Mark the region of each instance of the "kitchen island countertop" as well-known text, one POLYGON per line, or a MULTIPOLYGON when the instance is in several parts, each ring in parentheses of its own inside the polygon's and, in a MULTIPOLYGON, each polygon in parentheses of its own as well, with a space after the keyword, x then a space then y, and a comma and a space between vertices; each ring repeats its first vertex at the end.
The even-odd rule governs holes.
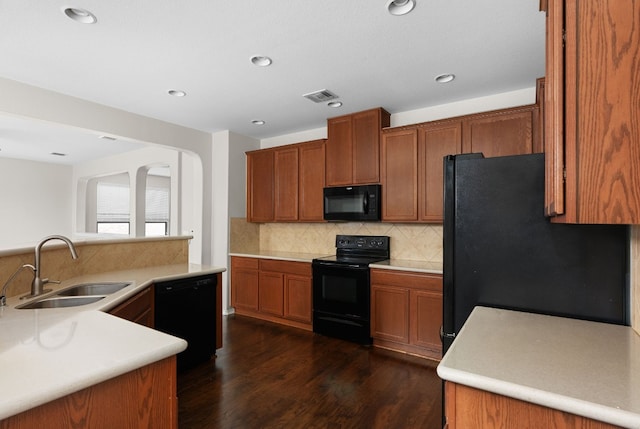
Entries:
POLYGON ((483 307, 476 307, 438 366, 438 375, 445 380, 627 428, 640 428, 640 338, 631 327, 483 307))
POLYGON ((2 373, 0 380, 0 420, 75 392, 176 354, 185 349, 187 344, 184 340, 105 313, 156 281, 222 272, 226 269, 190 264, 170 265, 81 276, 63 281, 51 294, 72 285, 90 282, 131 281, 131 285, 95 303, 78 307, 31 310, 14 308, 25 303, 17 297, 7 298, 7 306, 0 308, 0 366, 2 373))

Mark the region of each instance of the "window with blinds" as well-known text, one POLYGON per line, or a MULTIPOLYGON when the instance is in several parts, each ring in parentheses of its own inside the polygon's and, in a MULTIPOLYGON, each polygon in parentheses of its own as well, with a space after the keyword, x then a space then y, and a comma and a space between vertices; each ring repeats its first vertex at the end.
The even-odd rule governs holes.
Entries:
POLYGON ((101 181, 97 183, 96 192, 97 206, 96 210, 97 232, 107 234, 123 234, 128 235, 130 232, 130 207, 129 184, 105 182, 101 181))

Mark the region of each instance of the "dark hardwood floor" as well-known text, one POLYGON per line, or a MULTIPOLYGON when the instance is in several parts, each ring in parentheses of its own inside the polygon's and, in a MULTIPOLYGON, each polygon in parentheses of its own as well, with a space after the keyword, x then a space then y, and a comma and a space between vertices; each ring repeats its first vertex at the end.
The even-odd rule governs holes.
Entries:
POLYGON ((179 429, 229 428, 441 428, 441 382, 435 371, 436 363, 364 346, 246 317, 232 315, 223 318, 223 347, 211 361, 178 375, 179 429))

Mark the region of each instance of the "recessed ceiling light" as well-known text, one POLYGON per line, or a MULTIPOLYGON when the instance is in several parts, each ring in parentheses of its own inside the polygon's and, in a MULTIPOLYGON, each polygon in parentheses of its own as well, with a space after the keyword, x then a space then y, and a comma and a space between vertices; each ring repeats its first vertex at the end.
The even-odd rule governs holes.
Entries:
POLYGON ((399 16, 407 14, 413 10, 416 4, 415 0, 389 0, 386 6, 389 13, 396 16, 399 16))
POLYGON ((177 97, 182 97, 186 96, 186 92, 181 90, 169 90, 168 93, 169 95, 177 97))
POLYGON ((266 122, 263 120, 252 120, 251 123, 255 125, 264 125, 266 122))
POLYGON ((435 81, 439 83, 448 83, 454 80, 455 79, 455 75, 453 74, 442 74, 435 77, 435 81))
POLYGON ((77 22, 85 24, 93 24, 97 22, 97 18, 90 12, 84 9, 76 8, 65 8, 64 11, 65 15, 71 19, 77 22))
POLYGON ((268 66, 272 64, 272 59, 266 56, 261 56, 257 55, 252 57, 251 56, 251 61, 254 65, 262 67, 264 67, 268 66))
POLYGON ((342 102, 338 101, 332 101, 327 104, 328 106, 334 108, 338 108, 342 106, 343 104, 342 102))

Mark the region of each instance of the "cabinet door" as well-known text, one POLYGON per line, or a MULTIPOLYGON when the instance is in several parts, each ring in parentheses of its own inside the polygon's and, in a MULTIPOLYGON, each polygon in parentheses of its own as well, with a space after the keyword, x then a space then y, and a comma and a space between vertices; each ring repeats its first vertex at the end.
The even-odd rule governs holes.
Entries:
POLYGON ((546 64, 544 90, 544 128, 545 174, 545 212, 549 217, 564 214, 564 94, 564 88, 563 84, 564 76, 564 1, 552 1, 547 3, 546 28, 546 64))
POLYGON ((410 298, 410 309, 411 319, 410 321, 411 343, 423 347, 438 351, 442 351, 442 345, 439 333, 442 322, 442 294, 437 292, 421 290, 412 290, 410 298))
POLYGON ((299 221, 323 221, 323 190, 325 183, 325 140, 319 140, 313 142, 305 143, 299 146, 299 221))
POLYGON ((382 133, 381 150, 381 182, 383 191, 382 196, 382 221, 418 221, 418 146, 417 129, 409 129, 382 133))
POLYGON ((235 257, 231 257, 231 305, 238 310, 246 310, 254 312, 258 310, 258 274, 259 262, 256 258, 235 257))
POLYGON ((493 157, 535 153, 543 151, 538 137, 537 120, 538 108, 533 105, 523 108, 507 109, 490 113, 490 114, 475 115, 463 121, 463 153, 483 153, 485 157, 493 157))
POLYGON ((145 289, 109 311, 110 314, 133 322, 145 326, 152 328, 154 327, 154 290, 152 286, 145 289))
POLYGON ((371 285, 371 336, 376 339, 387 340, 408 344, 409 342, 409 289, 396 287, 377 285, 371 285))
POLYGON ((274 219, 277 221, 294 221, 298 219, 298 181, 299 177, 298 164, 298 147, 288 147, 285 149, 279 149, 274 151, 274 177, 275 189, 274 212, 274 219))
POLYGON ((249 222, 269 222, 274 220, 274 152, 270 150, 262 150, 247 153, 247 216, 249 222))
MULTIPOLYGON (((577 223, 640 224, 640 105, 640 75, 637 71, 640 54, 640 35, 637 28, 640 23, 640 9, 637 3, 628 1, 583 1, 567 0, 564 8, 565 44, 564 79, 553 84, 564 83, 564 107, 551 100, 546 102, 549 109, 564 108, 564 144, 566 172, 563 221, 577 223)), ((551 16, 560 7, 550 2, 550 19, 558 19, 551 16)))
POLYGON ((381 108, 353 114, 353 184, 363 184, 378 183, 380 179, 379 170, 379 161, 381 121, 381 108))
POLYGON ((443 223, 443 158, 447 155, 459 154, 462 150, 462 121, 453 121, 451 122, 436 122, 425 127, 419 129, 419 191, 419 220, 434 223, 443 223))
POLYGON ((311 323, 312 319, 312 282, 310 277, 305 277, 286 274, 285 280, 284 318, 295 320, 306 323, 311 323))
POLYGON ((327 123, 327 128, 328 138, 326 144, 326 182, 327 186, 352 185, 353 159, 353 145, 352 141, 353 129, 351 115, 344 116, 329 119, 327 123))
POLYGON ((259 272, 259 311, 265 313, 281 317, 283 316, 284 300, 284 292, 283 288, 284 282, 284 276, 282 273, 266 272, 259 272))

